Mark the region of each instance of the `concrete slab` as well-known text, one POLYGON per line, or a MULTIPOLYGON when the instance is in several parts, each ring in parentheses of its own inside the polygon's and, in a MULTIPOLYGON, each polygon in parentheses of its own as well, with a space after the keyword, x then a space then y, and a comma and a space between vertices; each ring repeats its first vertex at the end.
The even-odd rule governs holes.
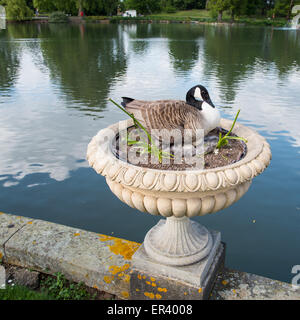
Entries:
POLYGON ((70 280, 78 282, 82 281, 87 285, 116 295, 124 299, 129 297, 129 288, 130 278, 129 274, 131 262, 131 257, 140 244, 134 242, 107 236, 39 220, 34 220, 32 224, 27 224, 10 238, 5 245, 5 261, 8 263, 52 274, 57 272, 61 272, 70 280))
POLYGON ((225 267, 221 273, 220 271, 210 297, 211 300, 300 300, 300 286, 295 288, 290 284, 256 275, 238 271, 230 270, 225 267))
POLYGON ((14 234, 28 223, 32 223, 33 219, 31 219, 19 216, 8 214, 6 214, 2 212, 0 212, 0 260, 4 257, 5 253, 4 246, 5 244, 14 234))

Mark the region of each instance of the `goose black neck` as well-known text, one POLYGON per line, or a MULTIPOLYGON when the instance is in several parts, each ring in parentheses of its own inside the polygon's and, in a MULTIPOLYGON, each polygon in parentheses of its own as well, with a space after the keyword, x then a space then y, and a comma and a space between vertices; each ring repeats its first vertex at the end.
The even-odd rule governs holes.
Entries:
POLYGON ((188 104, 194 107, 199 110, 202 110, 202 105, 203 101, 196 100, 192 95, 188 95, 188 93, 186 99, 187 104, 188 104))

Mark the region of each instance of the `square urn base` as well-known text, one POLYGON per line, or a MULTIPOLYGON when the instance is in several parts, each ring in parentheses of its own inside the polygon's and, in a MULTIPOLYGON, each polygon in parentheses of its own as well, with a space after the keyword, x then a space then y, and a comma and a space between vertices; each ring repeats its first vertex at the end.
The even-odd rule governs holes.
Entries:
POLYGON ((225 244, 221 242, 221 235, 219 231, 209 230, 213 238, 213 246, 208 256, 198 262, 191 265, 183 266, 172 266, 164 265, 150 258, 146 253, 143 243, 132 257, 130 289, 130 295, 131 299, 151 299, 174 300, 172 299, 187 300, 189 299, 198 300, 208 299, 211 290, 219 270, 224 266, 225 254, 225 244))

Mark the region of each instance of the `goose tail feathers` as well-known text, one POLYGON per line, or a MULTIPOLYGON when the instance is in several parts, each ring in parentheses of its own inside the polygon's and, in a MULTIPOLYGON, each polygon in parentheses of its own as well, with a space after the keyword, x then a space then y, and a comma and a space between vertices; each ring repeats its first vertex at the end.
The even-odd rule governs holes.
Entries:
POLYGON ((127 97, 122 97, 123 101, 122 103, 121 101, 121 105, 124 107, 126 107, 126 105, 134 100, 134 99, 127 97))

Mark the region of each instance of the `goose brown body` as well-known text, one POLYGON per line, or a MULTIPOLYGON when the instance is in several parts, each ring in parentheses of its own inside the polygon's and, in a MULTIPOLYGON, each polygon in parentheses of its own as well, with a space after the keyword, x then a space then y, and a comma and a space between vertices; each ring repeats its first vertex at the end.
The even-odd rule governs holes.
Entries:
POLYGON ((168 144, 168 141, 178 145, 182 142, 187 145, 192 143, 196 145, 203 140, 203 133, 205 135, 218 126, 220 121, 220 112, 215 108, 205 87, 201 85, 197 85, 188 90, 186 97, 186 101, 178 100, 164 100, 148 101, 138 100, 122 96, 123 100, 122 104, 126 109, 130 113, 149 131, 151 135, 164 143, 168 144))
POLYGON ((133 100, 125 105, 127 111, 135 116, 135 117, 153 136, 157 138, 155 132, 150 132, 154 129, 160 130, 160 136, 164 141, 164 138, 168 139, 169 135, 167 131, 178 129, 183 135, 184 129, 192 129, 184 133, 190 135, 193 141, 197 138, 195 133, 197 129, 204 129, 204 134, 208 133, 205 129, 205 118, 203 118, 199 110, 183 101, 177 100, 163 100, 151 101, 133 100))

